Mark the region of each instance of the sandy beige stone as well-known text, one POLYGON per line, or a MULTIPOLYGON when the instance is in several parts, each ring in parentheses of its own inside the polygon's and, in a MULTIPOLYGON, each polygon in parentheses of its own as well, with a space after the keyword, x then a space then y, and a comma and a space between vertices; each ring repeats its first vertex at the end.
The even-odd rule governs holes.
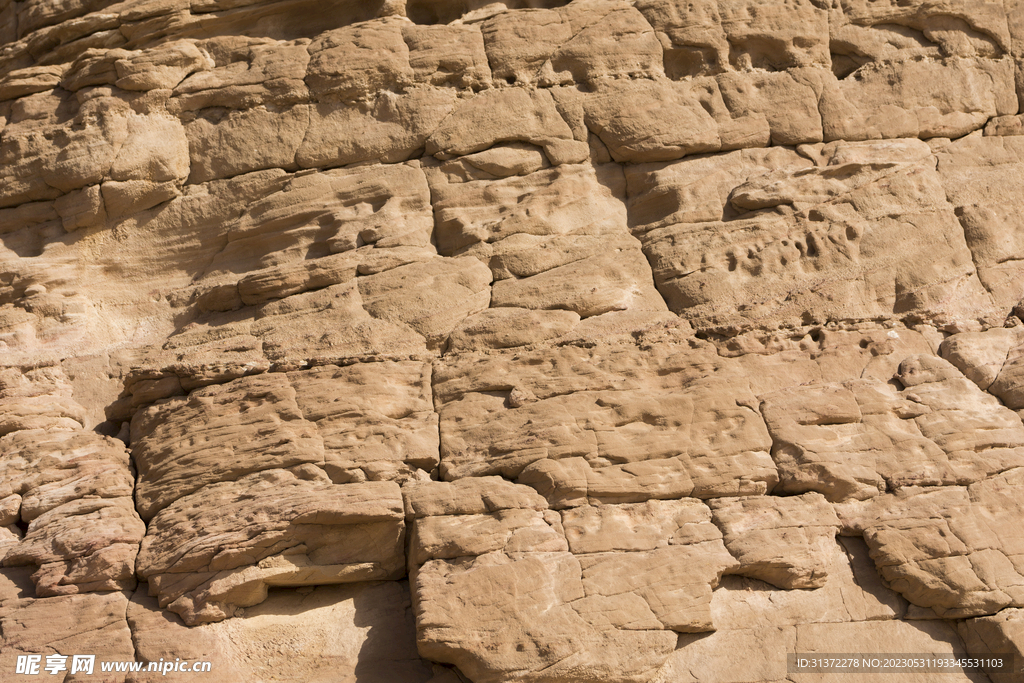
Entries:
POLYGON ((738 560, 740 567, 734 572, 789 589, 799 588, 808 589, 820 588, 828 580, 827 557, 832 549, 839 520, 825 498, 819 494, 810 493, 797 497, 788 497, 775 500, 758 496, 734 499, 723 498, 710 501, 715 523, 721 528, 727 550, 738 560))
POLYGON ((1024 415, 1020 222, 1024 15, 1021 0, 374 0, 0 1, 0 555, 0 666, 21 653, 92 647, 102 659, 206 657, 221 678, 449 683, 675 681, 783 683, 790 651, 1019 651, 1016 625, 1024 594, 1019 527, 1024 415))
MULTIPOLYGON (((140 590, 133 595, 126 614, 138 655, 148 661, 198 660, 211 662, 222 681, 240 683, 261 677, 276 677, 281 681, 338 682, 354 683, 357 679, 380 683, 428 683, 434 676, 430 662, 421 659, 416 651, 415 628, 406 582, 372 582, 306 589, 280 589, 272 591, 264 603, 244 609, 244 615, 224 622, 188 627, 174 614, 160 609, 156 601, 140 590), (255 641, 264 645, 258 651, 249 646, 255 641)), ((150 673, 127 679, 133 683, 149 683, 163 676, 150 673)))
POLYGON ((310 465, 289 470, 266 470, 235 481, 208 485, 162 510, 151 522, 138 559, 138 575, 149 582, 149 594, 159 597, 160 605, 178 613, 188 625, 219 621, 244 608, 266 600, 268 586, 298 586, 399 578, 404 572, 404 526, 399 485, 387 481, 337 485, 310 465), (220 511, 215 525, 204 518, 204 509, 211 506, 220 511))

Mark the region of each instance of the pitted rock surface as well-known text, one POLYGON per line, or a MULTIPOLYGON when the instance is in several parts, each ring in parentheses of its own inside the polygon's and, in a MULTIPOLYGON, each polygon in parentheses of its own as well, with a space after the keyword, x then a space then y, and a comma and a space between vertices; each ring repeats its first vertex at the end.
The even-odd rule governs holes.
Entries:
MULTIPOLYGON (((777 683, 824 679, 787 670, 787 653, 1015 653, 1017 670, 934 673, 934 681, 1024 681, 1024 134, 1024 3, 1020 0, 230 0, 0 0, 0 679, 16 681, 19 656, 95 654, 98 661, 208 661, 219 680, 378 683, 777 683)), ((164 674, 109 671, 103 681, 150 683, 164 674)), ((90 677, 56 670, 69 683, 90 677)))

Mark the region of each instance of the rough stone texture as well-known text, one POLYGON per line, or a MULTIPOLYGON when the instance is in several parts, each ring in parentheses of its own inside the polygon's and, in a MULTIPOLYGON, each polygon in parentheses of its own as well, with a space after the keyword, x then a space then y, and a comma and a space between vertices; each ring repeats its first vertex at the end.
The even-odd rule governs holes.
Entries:
POLYGON ((151 593, 160 597, 160 605, 176 612, 190 625, 231 617, 235 607, 247 607, 265 600, 268 586, 312 585, 399 578, 404 564, 404 525, 399 489, 393 482, 369 482, 344 486, 334 485, 315 467, 298 467, 294 473, 284 470, 268 470, 236 480, 210 485, 191 495, 183 496, 151 519, 136 565, 139 576, 149 581, 151 593), (218 509, 216 523, 205 518, 208 509, 218 509))
MULTIPOLYGON (((412 528, 409 561, 414 590, 419 648, 425 656, 455 664, 475 680, 498 681, 511 677, 533 681, 576 680, 580 669, 616 680, 644 680, 664 662, 676 640, 668 631, 709 631, 711 591, 725 570, 737 564, 722 544, 721 533, 711 523, 709 509, 697 500, 651 501, 645 504, 578 508, 561 512, 517 507, 534 496, 529 489, 506 484, 498 489, 503 498, 490 501, 488 514, 446 514, 417 517, 412 528), (464 597, 454 603, 449 597, 453 592, 464 597), (488 586, 501 586, 497 595, 488 586)), ((453 484, 433 483, 409 484, 413 510, 447 512, 433 501, 450 495, 461 500, 461 489, 475 487, 474 479, 461 479, 453 484)))
MULTIPOLYGON (((127 606, 127 620, 132 629, 132 641, 140 658, 150 661, 183 659, 217 661, 216 676, 227 683, 236 683, 277 677, 321 683, 368 681, 372 683, 426 683, 442 670, 421 659, 416 651, 415 626, 407 586, 403 581, 315 587, 302 591, 273 590, 266 601, 244 610, 238 617, 222 622, 188 628, 176 615, 160 609, 155 599, 148 597, 140 587, 127 606), (251 643, 260 643, 259 651, 251 647, 251 643)), ((164 678, 162 674, 129 674, 128 683, 150 683, 164 678)))
MULTIPOLYGON (((823 679, 786 671, 788 652, 1021 653, 1024 600, 1024 268, 1024 4, 1019 0, 376 0, 0 1, 0 679, 11 681, 18 654, 97 654, 99 660, 206 660, 227 681, 752 683, 823 679)), ((1024 672, 929 673, 929 680, 1020 681, 1024 672)), ((95 680, 149 682, 165 676, 111 671, 95 680)))

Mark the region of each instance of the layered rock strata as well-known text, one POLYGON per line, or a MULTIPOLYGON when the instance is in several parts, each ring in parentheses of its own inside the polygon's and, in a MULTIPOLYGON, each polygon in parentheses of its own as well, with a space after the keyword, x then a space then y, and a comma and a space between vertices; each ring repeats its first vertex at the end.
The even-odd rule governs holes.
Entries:
MULTIPOLYGON (((478 0, 65 2, 0 0, 0 678, 18 680, 18 656, 96 654, 98 661, 209 661, 220 679, 413 683, 772 682, 822 679, 787 669, 787 654, 849 652, 1017 655, 1016 669, 934 673, 936 680, 1012 682, 1024 678, 1024 548, 1019 535, 1024 489, 1024 262, 1020 203, 1024 165, 1024 5, 1017 0, 876 2, 863 0, 478 0)), ((103 680, 147 683, 163 676, 122 670, 103 680)), ((57 669, 66 682, 90 678, 57 669)))

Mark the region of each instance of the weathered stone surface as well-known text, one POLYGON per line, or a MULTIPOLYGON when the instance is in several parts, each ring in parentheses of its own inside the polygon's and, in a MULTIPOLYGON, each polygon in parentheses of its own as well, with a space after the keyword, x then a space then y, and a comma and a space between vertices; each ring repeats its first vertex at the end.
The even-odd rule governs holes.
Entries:
POLYGON ((0 397, 13 409, 33 407, 34 419, 7 420, 8 433, 0 439, 0 496, 3 500, 0 521, 4 530, 0 559, 5 567, 26 566, 35 567, 32 577, 38 597, 130 589, 135 587, 134 565, 139 543, 147 530, 133 507, 134 480, 124 443, 82 429, 86 412, 68 396, 71 387, 60 367, 45 367, 24 373, 7 368, 0 379, 0 397), (45 418, 46 411, 62 406, 77 413, 77 420, 45 418))
POLYGON ((835 533, 840 521, 821 494, 810 493, 799 497, 789 497, 776 500, 761 496, 733 499, 710 500, 714 521, 722 530, 726 547, 739 562, 738 573, 765 581, 781 588, 821 588, 829 577, 826 568, 828 555, 834 545, 835 533))
MULTIPOLYGON (((8 677, 18 654, 94 650, 101 660, 210 660, 216 676, 229 680, 462 682, 800 681, 784 667, 787 652, 1017 652, 1024 581, 1019 526, 1024 447, 1024 316, 1020 245, 1024 18, 1022 0, 459 0, 126 0, 0 2, 0 661, 8 677)), ((935 680, 984 680, 974 672, 935 680)))
MULTIPOLYGON (((991 299, 980 283, 961 228, 948 201, 927 146, 914 140, 866 145, 838 143, 821 148, 820 165, 812 169, 763 172, 743 182, 744 171, 733 171, 735 160, 717 172, 732 178, 721 215, 715 210, 717 199, 708 187, 708 213, 683 210, 671 202, 684 190, 653 189, 658 180, 640 175, 630 179, 632 202, 638 214, 633 221, 652 266, 656 283, 673 311, 690 318, 716 324, 775 324, 846 318, 875 319, 896 315, 927 316, 939 319, 979 318, 992 309, 991 299)), ((661 177, 687 178, 686 171, 661 177)))
POLYGON ((952 365, 936 357, 918 356, 904 360, 896 378, 905 388, 901 391, 877 381, 853 380, 842 385, 799 387, 762 396, 762 410, 773 438, 773 454, 780 471, 780 489, 788 492, 819 491, 834 501, 866 498, 906 485, 928 486, 969 483, 1023 464, 1024 435, 1018 418, 960 374, 952 365))
POLYGON ((527 487, 510 485, 494 477, 486 488, 483 479, 406 485, 406 508, 416 515, 411 536, 409 558, 420 651, 428 657, 455 664, 475 680, 507 680, 509 676, 536 681, 577 680, 575 670, 616 680, 646 680, 672 650, 670 631, 704 631, 713 629, 709 610, 711 592, 724 571, 737 565, 725 548, 707 507, 697 500, 653 501, 643 504, 573 509, 559 514, 546 508, 527 487), (470 494, 467 506, 452 495, 463 489, 470 494), (454 603, 445 597, 452 590, 464 597, 454 603), (641 656, 627 654, 629 647, 640 648, 641 656))
POLYGON ((1011 655, 1015 661, 1008 670, 995 670, 995 667, 988 667, 986 671, 992 683, 1008 683, 1020 676, 1021 669, 1022 643, 1024 639, 1024 625, 1021 609, 1005 609, 994 616, 968 619, 958 624, 958 632, 968 650, 984 655, 991 654, 997 657, 1011 655))
POLYGON ((976 266, 979 279, 992 296, 994 303, 1006 313, 1024 297, 1020 284, 1020 265, 1017 246, 1017 226, 1020 176, 1018 170, 1024 151, 1024 137, 969 137, 953 143, 937 154, 939 172, 950 203, 954 206, 976 266))
POLYGON ((323 443, 325 471, 334 479, 355 475, 354 470, 372 476, 372 467, 387 462, 403 463, 428 474, 438 465, 437 415, 433 412, 430 390, 430 366, 424 362, 404 362, 361 363, 345 367, 326 367, 287 374, 296 394, 296 401, 305 419, 315 424, 323 443))
POLYGON ((138 469, 137 504, 143 518, 149 520, 168 505, 208 484, 232 480, 253 472, 308 463, 322 466, 324 461, 323 441, 313 424, 305 419, 296 402, 296 392, 284 374, 271 374, 236 380, 227 384, 197 390, 185 398, 172 399, 138 412, 132 420, 133 457, 138 469))
POLYGON ((286 470, 266 470, 234 481, 208 485, 192 495, 180 498, 153 518, 138 559, 139 576, 149 581, 150 593, 159 597, 160 605, 178 613, 187 624, 218 621, 232 615, 238 607, 247 607, 266 600, 268 586, 297 586, 399 578, 405 570, 403 509, 397 484, 387 482, 335 485, 316 467, 307 466, 286 470), (206 519, 205 509, 218 509, 217 522, 206 519))
POLYGON ((931 609, 940 616, 952 618, 993 614, 1008 606, 1018 607, 1024 598, 1024 577, 1021 573, 1020 546, 1015 524, 1022 471, 1018 468, 967 487, 911 488, 861 504, 851 503, 839 509, 840 519, 851 531, 863 534, 882 577, 913 604, 931 609))
POLYGON ((827 139, 859 139, 883 137, 957 137, 980 127, 980 122, 995 115, 1015 113, 1013 64, 1009 56, 1008 14, 995 3, 984 3, 967 12, 961 3, 887 5, 878 6, 868 2, 843 2, 832 11, 829 19, 833 53, 832 68, 839 82, 824 92, 823 103, 832 116, 825 116, 827 139), (943 92, 924 86, 929 82, 944 82, 943 92))
POLYGON ((774 463, 769 459, 770 440, 747 383, 740 375, 715 374, 711 367, 666 346, 639 367, 626 357, 623 349, 605 348, 592 351, 569 347, 525 353, 521 357, 468 358, 442 363, 435 372, 435 397, 441 420, 441 474, 447 478, 498 474, 541 485, 547 498, 585 495, 594 469, 595 498, 623 502, 662 497, 744 495, 769 492, 777 480, 774 463), (557 385, 550 382, 545 367, 566 368, 557 385), (649 488, 657 479, 665 482, 664 488, 649 488), (718 425, 725 420, 732 426, 725 432, 718 425))
MULTIPOLYGON (((124 618, 130 594, 119 592, 52 597, 32 599, 19 590, 22 577, 14 575, 14 570, 4 569, 0 581, 4 584, 4 599, 0 601, 0 621, 3 645, 0 663, 10 680, 31 680, 31 676, 19 676, 15 674, 18 655, 42 654, 39 673, 45 676, 46 655, 59 654, 68 655, 64 666, 70 668, 72 654, 96 654, 93 678, 100 679, 102 663, 114 661, 132 661, 135 656, 131 632, 124 618)), ((119 683, 125 679, 125 674, 107 673, 103 679, 119 683)), ((91 676, 81 675, 66 680, 88 680, 91 676)))
MULTIPOLYGON (((810 654, 852 651, 863 653, 885 653, 902 654, 895 649, 905 647, 919 653, 935 657, 951 656, 963 652, 963 645, 954 628, 947 621, 905 621, 893 620, 882 622, 862 622, 843 624, 809 624, 796 626, 796 651, 810 654)), ((928 674, 929 678, 939 681, 979 681, 984 679, 975 672, 954 672, 946 674, 928 674)), ((791 674, 791 680, 801 683, 820 680, 821 673, 791 674)), ((844 679, 866 683, 878 675, 877 674, 843 674, 844 679)), ((900 672, 893 675, 892 680, 909 682, 917 679, 921 674, 900 672)))
MULTIPOLYGON (((258 678, 277 678, 283 681, 318 683, 368 681, 372 683, 426 683, 433 679, 432 665, 417 655, 414 619, 405 582, 375 582, 303 589, 275 589, 264 603, 244 609, 244 615, 224 622, 187 627, 175 614, 160 609, 157 601, 140 590, 133 595, 126 612, 138 657, 149 661, 209 661, 218 678, 228 683, 242 683, 258 678), (263 645, 258 653, 250 647, 255 641, 263 645)), ((131 674, 130 683, 149 683, 162 679, 162 674, 131 674)))
POLYGON ((456 515, 476 515, 506 510, 526 510, 543 511, 548 507, 543 498, 530 488, 515 485, 500 477, 478 477, 457 480, 452 482, 410 482, 402 488, 406 517, 412 519, 456 515))

